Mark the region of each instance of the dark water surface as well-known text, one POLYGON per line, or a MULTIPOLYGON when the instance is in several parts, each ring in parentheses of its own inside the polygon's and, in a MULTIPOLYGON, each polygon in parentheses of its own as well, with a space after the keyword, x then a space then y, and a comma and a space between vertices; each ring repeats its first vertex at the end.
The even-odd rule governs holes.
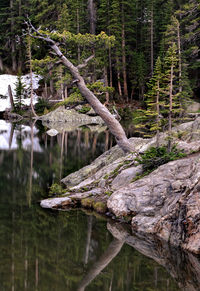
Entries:
POLYGON ((41 127, 40 129, 22 125, 13 126, 0 120, 0 290, 4 291, 39 290, 43 291, 50 290, 66 291, 81 290, 101 290, 116 291, 143 290, 147 291, 158 290, 198 290, 198 274, 199 262, 197 258, 191 255, 183 254, 151 239, 148 240, 132 236, 129 229, 121 224, 114 223, 96 215, 88 215, 82 211, 78 210, 63 212, 45 210, 40 208, 37 202, 43 197, 47 197, 47 188, 54 182, 58 182, 60 178, 86 165, 112 145, 112 140, 107 131, 99 135, 85 130, 61 134, 55 137, 48 137, 41 127), (193 289, 179 289, 178 286, 189 288, 193 289))

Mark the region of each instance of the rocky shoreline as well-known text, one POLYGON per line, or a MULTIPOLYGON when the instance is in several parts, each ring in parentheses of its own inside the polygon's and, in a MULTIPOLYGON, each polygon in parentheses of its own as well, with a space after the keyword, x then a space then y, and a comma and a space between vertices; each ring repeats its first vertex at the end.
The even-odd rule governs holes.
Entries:
MULTIPOLYGON (((195 120, 178 126, 172 132, 173 143, 177 144, 177 147, 188 155, 184 158, 170 162, 159 167, 154 171, 148 175, 139 179, 143 172, 142 166, 137 163, 135 158, 149 148, 156 145, 158 141, 156 137, 151 139, 133 138, 130 139, 135 147, 135 152, 130 154, 124 154, 120 148, 116 146, 96 159, 91 165, 85 167, 75 173, 71 174, 62 180, 66 188, 66 193, 59 197, 42 200, 40 205, 45 208, 64 209, 68 207, 75 207, 80 206, 86 208, 93 209, 100 213, 106 213, 117 219, 121 219, 131 222, 132 229, 138 233, 144 233, 150 235, 155 235, 160 239, 164 240, 177 247, 180 247, 196 254, 200 254, 200 227, 199 223, 200 217, 200 147, 199 139, 200 133, 200 117, 195 120)), ((159 138, 159 145, 164 145, 168 143, 167 134, 161 134, 159 138)))

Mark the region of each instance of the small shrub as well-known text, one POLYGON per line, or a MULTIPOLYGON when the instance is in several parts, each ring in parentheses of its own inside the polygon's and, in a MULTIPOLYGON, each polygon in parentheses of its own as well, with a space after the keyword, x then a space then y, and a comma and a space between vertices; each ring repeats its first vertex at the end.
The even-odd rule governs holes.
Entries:
POLYGON ((143 154, 138 158, 136 160, 138 163, 143 165, 143 170, 146 172, 152 171, 162 165, 169 162, 170 161, 176 160, 185 156, 186 156, 183 152, 177 149, 175 145, 174 145, 171 150, 172 151, 168 151, 168 149, 166 146, 158 147, 152 147, 149 149, 143 154))
POLYGON ((61 101, 54 105, 54 109, 55 109, 61 106, 68 106, 74 104, 79 103, 84 101, 84 99, 80 93, 81 92, 76 92, 76 91, 72 93, 71 93, 68 98, 64 99, 66 100, 61 101))
POLYGON ((79 111, 78 109, 78 112, 84 114, 90 111, 91 107, 87 106, 83 106, 79 111))
POLYGON ((62 186, 56 183, 55 183, 51 185, 49 192, 50 195, 55 194, 63 194, 67 191, 66 190, 62 188, 62 186))
POLYGON ((49 110, 51 106, 50 105, 48 101, 42 98, 39 98, 37 103, 35 105, 35 110, 37 114, 42 114, 46 111, 48 113, 47 111, 49 110))
POLYGON ((106 203, 102 202, 96 202, 92 204, 94 205, 93 206, 94 210, 100 213, 105 213, 107 209, 107 207, 106 203))
POLYGON ((86 208, 92 208, 93 206, 93 199, 89 198, 85 198, 81 200, 81 205, 86 208))

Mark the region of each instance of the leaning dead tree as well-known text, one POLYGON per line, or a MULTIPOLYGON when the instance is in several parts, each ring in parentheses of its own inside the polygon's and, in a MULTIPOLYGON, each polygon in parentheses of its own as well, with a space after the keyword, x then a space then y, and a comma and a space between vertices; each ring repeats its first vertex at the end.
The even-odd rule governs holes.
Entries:
POLYGON ((124 152, 130 152, 134 151, 134 148, 127 138, 125 132, 120 124, 114 117, 110 112, 97 98, 92 91, 88 89, 83 78, 78 70, 87 66, 88 62, 95 56, 93 54, 88 58, 81 64, 77 66, 73 65, 69 59, 63 54, 60 48, 58 43, 53 40, 50 36, 42 33, 37 29, 29 22, 27 22, 28 30, 29 35, 34 38, 39 39, 46 42, 54 52, 59 59, 65 67, 67 67, 74 79, 73 83, 76 84, 82 95, 88 102, 94 110, 103 120, 108 127, 110 131, 115 137, 118 145, 122 148, 124 152))

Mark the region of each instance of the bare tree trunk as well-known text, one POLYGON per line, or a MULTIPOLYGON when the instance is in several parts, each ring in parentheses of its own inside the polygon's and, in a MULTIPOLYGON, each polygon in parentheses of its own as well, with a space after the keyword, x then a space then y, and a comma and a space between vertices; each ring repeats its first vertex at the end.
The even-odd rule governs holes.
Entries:
POLYGON ((171 133, 172 127, 172 115, 173 99, 173 71, 174 67, 172 63, 171 67, 170 80, 169 96, 170 101, 169 114, 169 133, 171 133))
MULTIPOLYGON (((107 88, 108 84, 108 79, 107 68, 108 67, 104 66, 104 75, 105 85, 107 88)), ((104 93, 106 94, 106 102, 105 103, 106 105, 109 104, 109 93, 108 92, 104 93)))
POLYGON ((1 57, 0 58, 0 71, 3 71, 4 67, 3 65, 3 61, 1 57))
MULTIPOLYGON (((19 50, 18 65, 18 69, 21 73, 22 67, 22 46, 21 37, 19 37, 19 50)), ((19 0, 18 5, 19 9, 18 7, 19 15, 20 20, 22 16, 22 2, 23 1, 19 0)))
POLYGON ((177 21, 177 40, 178 52, 178 56, 179 72, 179 93, 183 92, 182 91, 182 67, 181 52, 181 45, 180 30, 180 25, 178 19, 177 21))
POLYGON ((123 79, 124 91, 124 95, 126 98, 128 102, 128 95, 127 78, 126 64, 126 60, 125 43, 125 25, 124 21, 125 23, 124 16, 124 6, 122 2, 122 63, 123 79))
POLYGON ((32 114, 36 117, 38 117, 34 109, 33 100, 33 76, 32 61, 31 45, 31 40, 29 36, 27 45, 28 59, 29 63, 30 77, 30 85, 31 89, 30 96, 31 94, 30 99, 30 104, 32 112, 32 114))
POLYGON ((54 94, 54 82, 52 78, 52 72, 50 69, 49 73, 50 77, 50 82, 49 80, 50 84, 50 90, 52 97, 54 94))
MULTIPOLYGON (((157 90, 156 103, 157 119, 157 126, 159 126, 160 120, 160 108, 159 104, 160 98, 160 83, 158 79, 157 84, 157 88, 158 88, 157 90)), ((157 131, 156 140, 156 144, 158 148, 159 145, 159 128, 157 131)))
POLYGON ((109 86, 112 87, 113 87, 113 83, 112 68, 112 61, 111 54, 111 50, 109 47, 109 86))
POLYGON ((90 32, 91 34, 95 34, 96 30, 96 11, 95 7, 94 0, 88 0, 88 6, 89 16, 90 28, 90 32))
POLYGON ((45 99, 48 99, 48 89, 47 82, 45 79, 44 83, 45 81, 44 86, 44 91, 45 99))
POLYGON ((14 101, 11 87, 12 86, 8 85, 8 94, 10 99, 11 107, 12 112, 14 109, 14 101))
POLYGON ((117 65, 117 79, 118 87, 118 91, 120 98, 122 95, 122 91, 120 77, 120 71, 118 65, 119 67, 119 59, 117 55, 116 59, 117 65))
MULTIPOLYGON (((79 16, 79 9, 77 6, 77 12, 76 10, 77 13, 76 14, 77 18, 76 16, 77 20, 76 18, 77 24, 77 34, 80 33, 80 29, 79 16)), ((80 46, 78 43, 77 52, 78 60, 78 64, 80 64, 80 46)), ((77 3, 78 5, 78 2, 77 3)))
POLYGON ((64 95, 65 100, 67 97, 68 99, 68 90, 67 86, 65 86, 64 95))
POLYGON ((151 11, 151 25, 150 30, 151 46, 151 76, 153 76, 154 62, 154 43, 153 45, 154 39, 154 17, 153 4, 153 0, 152 0, 151 11))
POLYGON ((94 94, 93 92, 88 89, 83 78, 80 74, 79 72, 79 68, 83 68, 86 64, 77 66, 77 67, 72 64, 63 54, 58 46, 53 40, 48 37, 42 35, 36 30, 35 30, 39 35, 36 37, 38 38, 49 43, 52 49, 56 54, 62 62, 64 66, 68 68, 70 72, 74 79, 74 83, 76 83, 82 95, 88 102, 97 114, 101 117, 108 127, 110 131, 115 137, 118 144, 122 149, 125 152, 132 152, 134 149, 133 145, 129 142, 123 129, 119 122, 118 122, 110 112, 98 99, 94 94))
MULTIPOLYGON (((90 28, 90 32, 91 34, 95 34, 96 32, 96 10, 94 2, 94 0, 88 0, 88 6, 89 18, 90 28)), ((96 81, 95 66, 94 64, 92 67, 92 82, 95 82, 96 81)), ((93 54, 95 54, 95 50, 93 47, 93 54)))
POLYGON ((11 57, 12 61, 12 71, 15 72, 17 71, 17 66, 15 53, 16 53, 15 45, 14 32, 14 24, 15 26, 13 12, 14 12, 13 5, 13 0, 10 0, 10 4, 11 16, 11 51, 12 53, 11 57))

